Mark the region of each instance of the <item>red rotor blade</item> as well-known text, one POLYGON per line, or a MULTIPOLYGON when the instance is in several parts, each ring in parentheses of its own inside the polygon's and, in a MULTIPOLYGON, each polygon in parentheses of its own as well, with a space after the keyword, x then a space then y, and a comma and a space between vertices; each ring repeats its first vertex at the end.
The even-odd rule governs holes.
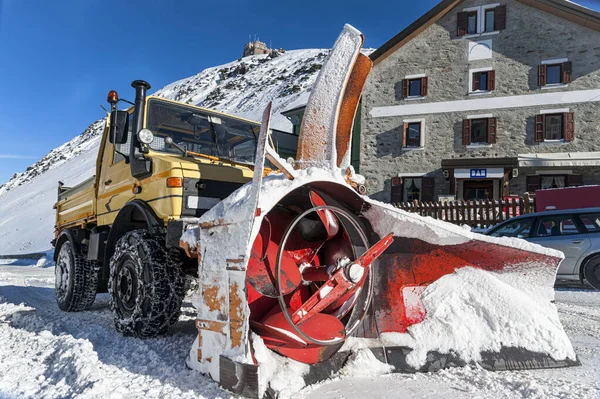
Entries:
MULTIPOLYGON (((325 209, 316 211, 319 217, 323 223, 326 229, 328 235, 328 239, 330 239, 338 233, 340 229, 340 225, 339 221, 335 215, 332 211, 325 209)), ((311 190, 309 194, 310 199, 313 206, 325 206, 327 205, 323 199, 315 192, 311 190)))
POLYGON ((329 345, 320 345, 312 343, 302 344, 304 341, 290 325, 285 317, 283 313, 279 312, 266 318, 263 324, 266 328, 278 331, 277 337, 266 336, 264 342, 266 346, 282 355, 301 362, 309 364, 314 364, 329 359, 343 344, 343 340, 346 336, 344 326, 340 320, 333 316, 325 314, 318 314, 306 322, 298 326, 301 331, 309 336, 319 340, 326 341, 339 340, 339 344, 329 345), (289 336, 286 338, 281 335, 284 331, 289 336))
POLYGON ((360 256, 356 263, 360 263, 363 267, 367 267, 385 251, 392 243, 394 239, 393 237, 393 233, 390 233, 375 244, 367 250, 364 254, 360 256))
POLYGON ((340 298, 348 298, 347 294, 352 293, 356 288, 361 287, 365 280, 367 274, 365 269, 393 243, 393 233, 390 233, 371 247, 356 261, 350 267, 358 266, 363 269, 363 274, 359 280, 353 283, 344 276, 345 270, 341 268, 325 283, 299 308, 292 314, 292 320, 295 324, 302 323, 324 310, 331 305, 335 303, 340 306, 344 303, 339 303, 340 298))
MULTIPOLYGON (((276 243, 272 241, 271 226, 266 218, 253 244, 248 264, 247 277, 247 281, 257 291, 264 296, 277 297, 277 291, 276 260, 279 247, 276 243)), ((284 296, 294 291, 301 283, 301 275, 297 265, 293 258, 284 250, 281 262, 281 285, 280 290, 284 296)))

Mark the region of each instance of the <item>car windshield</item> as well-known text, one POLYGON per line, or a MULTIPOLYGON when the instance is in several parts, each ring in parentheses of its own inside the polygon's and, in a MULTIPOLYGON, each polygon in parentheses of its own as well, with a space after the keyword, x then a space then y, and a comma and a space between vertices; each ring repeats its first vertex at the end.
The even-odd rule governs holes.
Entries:
POLYGON ((489 235, 496 237, 507 237, 528 238, 530 235, 533 218, 527 218, 525 219, 521 219, 506 223, 490 231, 489 235))
POLYGON ((256 141, 260 128, 260 124, 205 111, 199 109, 157 99, 149 99, 146 128, 150 129, 154 135, 154 139, 149 147, 156 151, 175 153, 181 153, 176 148, 165 144, 165 137, 171 137, 175 143, 189 151, 239 162, 253 164, 256 150, 256 141))

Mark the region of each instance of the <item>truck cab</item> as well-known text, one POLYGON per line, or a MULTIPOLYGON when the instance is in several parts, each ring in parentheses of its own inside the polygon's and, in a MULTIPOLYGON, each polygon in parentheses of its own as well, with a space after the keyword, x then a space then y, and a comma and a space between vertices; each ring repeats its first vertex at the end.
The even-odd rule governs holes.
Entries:
POLYGON ((189 227, 196 226, 201 215, 252 178, 255 153, 260 124, 253 121, 145 94, 151 85, 144 81, 136 80, 132 84, 136 91, 135 103, 128 110, 117 110, 120 101, 116 92, 111 91, 108 97, 112 112, 107 119, 98 154, 95 176, 70 189, 59 184, 54 244, 55 248, 57 302, 61 310, 80 311, 91 307, 97 292, 109 292, 117 330, 125 334, 143 337, 164 334, 177 319, 184 292, 184 275, 197 273, 197 255, 193 246, 189 246, 180 238, 189 227))

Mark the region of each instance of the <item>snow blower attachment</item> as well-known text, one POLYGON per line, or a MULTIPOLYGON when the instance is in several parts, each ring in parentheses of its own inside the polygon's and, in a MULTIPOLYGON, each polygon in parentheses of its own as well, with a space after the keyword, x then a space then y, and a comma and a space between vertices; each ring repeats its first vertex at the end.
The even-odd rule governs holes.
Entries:
POLYGON ((554 278, 563 254, 521 241, 483 237, 446 223, 408 213, 360 195, 363 180, 349 166, 351 129, 359 97, 372 64, 360 51, 363 39, 359 31, 347 25, 338 39, 318 77, 307 106, 299 139, 298 160, 292 165, 280 159, 267 142, 271 105, 264 112, 258 144, 253 182, 242 187, 202 216, 198 231, 199 293, 194 303, 198 311, 198 336, 190 353, 189 366, 208 374, 231 392, 253 397, 293 390, 332 376, 361 351, 371 352, 373 360, 390 364, 396 372, 428 371, 475 362, 491 370, 568 366, 578 362, 552 303, 554 278), (263 177, 265 157, 281 171, 263 177))

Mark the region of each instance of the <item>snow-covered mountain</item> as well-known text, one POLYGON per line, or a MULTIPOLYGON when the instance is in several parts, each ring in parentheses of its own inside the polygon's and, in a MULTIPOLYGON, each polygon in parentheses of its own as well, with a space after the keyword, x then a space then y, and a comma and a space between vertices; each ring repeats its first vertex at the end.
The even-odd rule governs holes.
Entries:
MULTIPOLYGON (((306 103, 312 86, 329 50, 325 49, 289 50, 275 57, 264 55, 249 56, 226 64, 206 69, 198 74, 170 84, 154 93, 162 97, 210 108, 255 120, 260 120, 260 116, 268 101, 273 101, 273 128, 286 131, 292 131, 292 125, 280 112, 306 103)), ((52 206, 56 200, 57 181, 62 181, 68 186, 76 184, 93 175, 97 152, 105 120, 95 121, 80 135, 53 150, 22 173, 17 173, 6 183, 0 186, 0 254, 24 253, 49 250, 53 235, 54 213, 52 206)))

